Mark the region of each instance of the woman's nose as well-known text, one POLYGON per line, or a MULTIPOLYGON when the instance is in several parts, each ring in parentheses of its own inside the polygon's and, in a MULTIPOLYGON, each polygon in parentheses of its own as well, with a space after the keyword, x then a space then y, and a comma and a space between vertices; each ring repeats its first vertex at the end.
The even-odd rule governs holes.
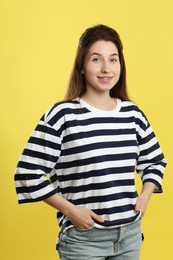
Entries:
POLYGON ((102 72, 105 73, 109 73, 111 71, 110 66, 110 64, 108 62, 104 61, 102 65, 102 72))

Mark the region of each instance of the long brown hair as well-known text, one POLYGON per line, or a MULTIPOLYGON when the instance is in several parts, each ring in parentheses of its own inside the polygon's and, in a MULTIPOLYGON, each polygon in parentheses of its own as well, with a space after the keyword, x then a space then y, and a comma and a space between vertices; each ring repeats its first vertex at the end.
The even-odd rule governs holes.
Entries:
POLYGON ((126 67, 124 58, 123 53, 123 46, 118 33, 113 29, 105 25, 100 24, 85 30, 85 31, 82 35, 79 40, 79 44, 77 50, 76 56, 71 74, 69 81, 66 95, 64 100, 71 100, 78 97, 82 97, 86 90, 86 85, 84 75, 80 72, 82 71, 86 56, 92 44, 99 40, 110 41, 114 43, 118 50, 120 62, 121 70, 120 78, 114 87, 110 91, 110 96, 112 97, 119 98, 123 100, 130 100, 127 93, 126 76, 126 67))

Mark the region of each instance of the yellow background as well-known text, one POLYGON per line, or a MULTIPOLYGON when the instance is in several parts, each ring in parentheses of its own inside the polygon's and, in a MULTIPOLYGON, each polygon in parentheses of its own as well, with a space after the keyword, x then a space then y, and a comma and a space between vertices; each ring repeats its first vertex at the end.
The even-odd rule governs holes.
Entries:
MULTIPOLYGON (((58 259, 54 249, 58 230, 55 210, 41 202, 18 206, 14 187, 13 176, 16 164, 26 142, 42 114, 52 105, 63 98, 71 69, 79 37, 85 28, 100 23, 106 24, 115 28, 120 34, 123 42, 127 69, 128 86, 131 98, 140 106, 147 115, 154 129, 166 157, 169 162, 163 183, 164 191, 162 195, 156 194, 152 196, 147 213, 143 221, 143 228, 145 235, 145 243, 143 244, 141 260, 173 260, 172 245, 173 226, 172 221, 173 205, 172 201, 173 179, 173 162, 172 158, 173 141, 172 137, 173 131, 173 103, 172 99, 173 91, 173 13, 173 4, 172 0, 89 0, 62 1, 58 0, 0 0, 0 86, 1 90, 0 99, 0 119, 1 123, 0 134, 0 260, 53 260, 58 259)), ((139 178, 136 185, 140 189, 139 178)))

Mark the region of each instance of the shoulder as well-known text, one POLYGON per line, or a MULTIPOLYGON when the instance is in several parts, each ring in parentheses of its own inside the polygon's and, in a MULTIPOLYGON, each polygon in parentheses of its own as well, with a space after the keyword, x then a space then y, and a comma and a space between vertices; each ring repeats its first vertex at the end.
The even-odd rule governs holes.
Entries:
POLYGON ((78 107, 79 103, 78 99, 73 99, 75 100, 63 101, 55 103, 52 107, 50 107, 46 113, 47 117, 57 113, 61 111, 65 111, 69 112, 68 111, 76 109, 78 107))
POLYGON ((51 125, 55 124, 55 123, 66 115, 69 115, 76 114, 79 109, 80 105, 78 99, 73 99, 75 100, 64 101, 58 102, 56 103, 47 110, 44 115, 44 119, 51 125))
POLYGON ((134 111, 142 113, 141 109, 133 102, 131 101, 121 101, 122 106, 121 104, 121 110, 124 112, 133 112, 134 111))
POLYGON ((137 120, 135 121, 139 123, 138 120, 142 121, 146 126, 148 123, 148 121, 146 116, 143 111, 138 105, 131 101, 121 101, 121 112, 128 113, 130 117, 131 116, 132 116, 137 120))

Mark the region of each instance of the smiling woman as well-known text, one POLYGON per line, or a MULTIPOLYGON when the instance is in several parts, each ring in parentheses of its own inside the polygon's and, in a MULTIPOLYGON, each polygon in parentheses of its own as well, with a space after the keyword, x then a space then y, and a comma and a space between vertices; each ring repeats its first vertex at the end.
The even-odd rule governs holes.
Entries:
POLYGON ((116 260, 124 259, 133 260, 139 260, 142 240, 141 229, 141 218, 145 213, 151 194, 162 191, 162 179, 166 162, 154 133, 145 115, 133 102, 129 101, 126 86, 126 72, 122 44, 118 34, 114 29, 104 25, 99 25, 87 29, 81 37, 65 100, 54 105, 43 115, 28 142, 18 163, 15 175, 16 187, 19 203, 34 202, 42 200, 56 209, 60 228, 57 250, 60 254, 61 260, 105 259, 116 260), (140 196, 136 192, 134 177, 135 170, 141 177, 143 186, 140 196))
MULTIPOLYGON (((103 25, 99 25, 88 29, 84 32, 80 38, 73 69, 71 75, 69 82, 69 86, 68 86, 66 95, 65 100, 70 100, 79 96, 80 98, 86 91, 86 79, 84 73, 84 65, 91 54, 96 54, 100 54, 96 62, 103 60, 103 56, 101 60, 101 55, 105 50, 105 57, 107 60, 109 55, 113 55, 116 56, 116 61, 115 57, 109 57, 110 61, 115 61, 120 64, 120 74, 116 84, 111 87, 110 92, 110 97, 114 97, 114 98, 118 97, 124 100, 130 100, 127 93, 126 78, 126 69, 124 57, 123 52, 123 46, 118 34, 115 30, 107 26, 103 25), (92 50, 95 44, 99 44, 100 43, 104 43, 105 47, 110 44, 109 49, 101 47, 101 53, 97 53, 100 51, 98 50, 92 50)), ((109 64, 104 64, 107 66, 109 64)), ((103 71, 103 66, 102 69, 103 71)), ((104 72, 99 72, 102 73, 104 72)), ((100 76, 102 75, 97 75, 100 76)))
POLYGON ((89 50, 85 60, 82 72, 85 78, 86 86, 86 91, 84 95, 83 94, 83 99, 87 101, 90 96, 94 102, 94 100, 102 99, 98 103, 105 101, 105 105, 109 105, 110 101, 112 104, 112 99, 109 94, 111 89, 116 85, 119 79, 120 75, 120 70, 121 64, 120 66, 119 56, 117 48, 113 42, 107 41, 98 41, 93 44, 89 50))

